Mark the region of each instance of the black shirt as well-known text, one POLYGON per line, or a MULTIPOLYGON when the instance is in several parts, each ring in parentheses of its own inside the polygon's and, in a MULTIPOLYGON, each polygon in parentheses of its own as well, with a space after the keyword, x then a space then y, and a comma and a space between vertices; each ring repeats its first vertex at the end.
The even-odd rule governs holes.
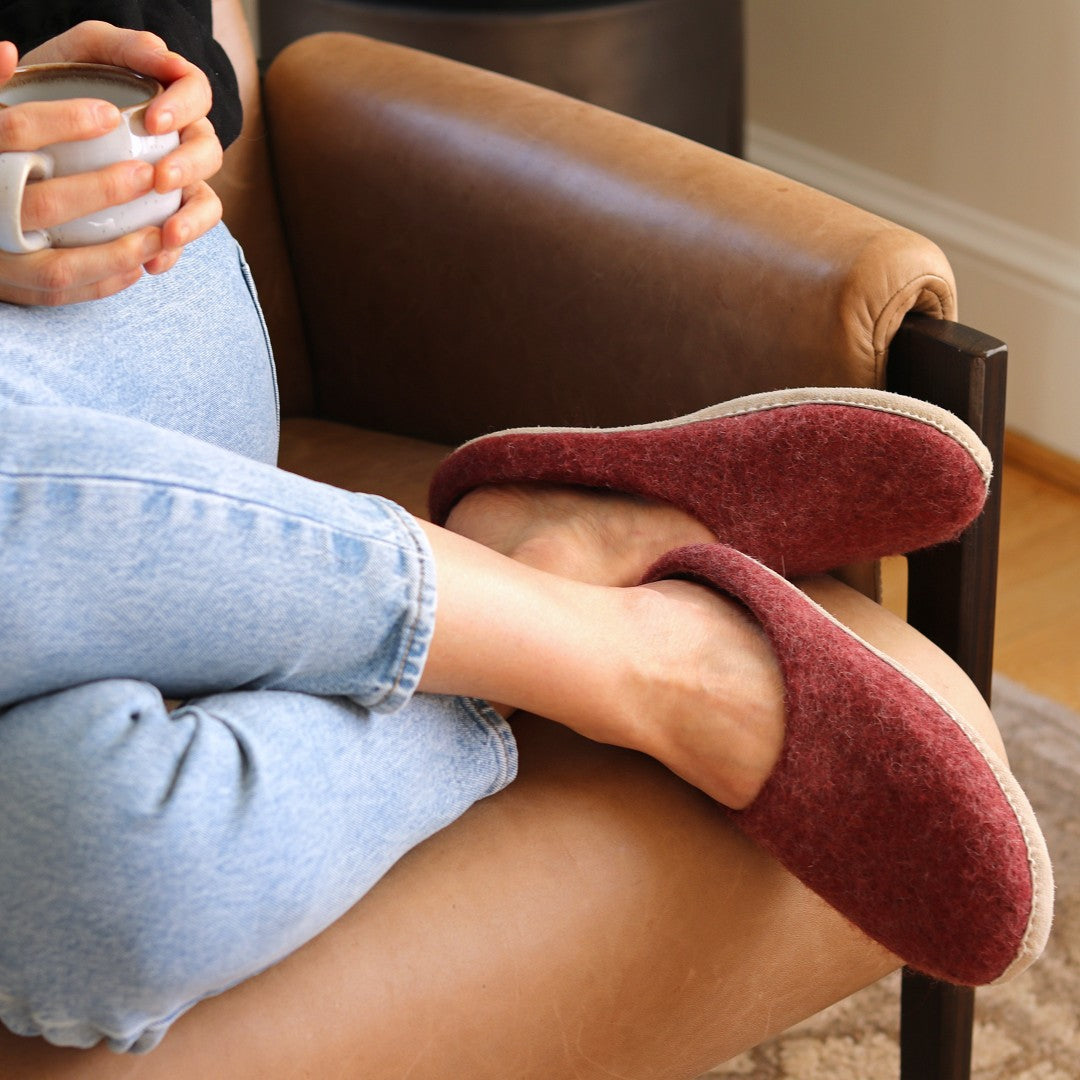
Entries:
POLYGON ((165 40, 171 50, 183 56, 203 70, 211 83, 213 104, 209 117, 223 146, 227 146, 240 134, 242 111, 235 74, 224 51, 212 37, 211 0, 0 0, 0 40, 12 40, 22 54, 83 21, 99 20, 130 29, 151 31, 165 40))

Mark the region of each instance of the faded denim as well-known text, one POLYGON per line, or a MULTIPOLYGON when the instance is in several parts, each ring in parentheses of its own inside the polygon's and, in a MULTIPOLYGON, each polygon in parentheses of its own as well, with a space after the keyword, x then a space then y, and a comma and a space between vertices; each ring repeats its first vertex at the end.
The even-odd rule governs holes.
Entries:
POLYGON ((250 277, 232 237, 221 226, 188 249, 175 269, 105 301, 53 310, 0 306, 0 822, 0 1018, 13 1031, 76 1047, 104 1040, 115 1050, 149 1051, 190 1005, 266 968, 317 934, 354 904, 405 852, 514 778, 517 754, 508 726, 484 702, 415 694, 431 637, 437 592, 430 550, 417 524, 394 503, 306 481, 275 469, 278 418, 272 359, 250 277))

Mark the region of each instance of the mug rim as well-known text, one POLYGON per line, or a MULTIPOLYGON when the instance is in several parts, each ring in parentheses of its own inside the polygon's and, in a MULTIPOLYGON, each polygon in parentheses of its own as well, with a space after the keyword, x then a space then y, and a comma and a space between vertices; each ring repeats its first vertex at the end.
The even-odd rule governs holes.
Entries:
MULTIPOLYGON (((164 90, 163 85, 153 77, 121 66, 89 62, 63 61, 24 65, 16 68, 9 79, 0 86, 0 93, 18 79, 19 75, 53 71, 59 73, 65 71, 86 74, 98 73, 110 78, 125 80, 129 85, 133 84, 148 91, 146 99, 122 108, 117 106, 118 110, 123 116, 147 107, 154 98, 164 90)), ((14 107, 0 100, 0 109, 14 107)), ((82 95, 90 100, 99 100, 90 95, 82 95)))

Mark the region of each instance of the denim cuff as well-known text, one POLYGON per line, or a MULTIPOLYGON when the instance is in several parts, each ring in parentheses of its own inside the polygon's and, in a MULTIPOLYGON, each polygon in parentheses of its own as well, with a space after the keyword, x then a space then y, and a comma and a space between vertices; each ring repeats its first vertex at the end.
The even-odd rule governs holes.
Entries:
POLYGON ((518 769, 518 751, 511 725, 487 702, 481 699, 464 697, 459 699, 466 712, 487 735, 495 760, 495 768, 491 775, 490 787, 480 797, 487 797, 504 789, 516 778, 518 769))
POLYGON ((416 520, 395 502, 375 496, 367 496, 372 502, 379 503, 395 518, 403 533, 401 548, 405 575, 413 584, 412 595, 407 598, 398 656, 391 669, 396 673, 385 695, 376 702, 364 702, 375 712, 392 713, 404 707, 416 691, 430 648, 434 627, 437 591, 434 558, 428 539, 416 520))

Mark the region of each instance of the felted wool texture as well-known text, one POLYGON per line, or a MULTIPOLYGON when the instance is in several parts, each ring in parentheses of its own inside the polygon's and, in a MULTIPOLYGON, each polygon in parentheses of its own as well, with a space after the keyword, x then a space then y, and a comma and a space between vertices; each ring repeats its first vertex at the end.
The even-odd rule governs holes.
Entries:
POLYGON ((997 980, 1032 943, 1028 939, 1036 892, 1026 832, 1042 841, 1020 789, 1006 793, 986 758, 962 727, 922 686, 832 619, 793 586, 740 553, 718 545, 702 545, 670 553, 651 568, 645 580, 677 576, 705 583, 739 600, 759 620, 778 657, 785 680, 787 729, 780 759, 756 800, 743 811, 729 811, 738 826, 849 920, 915 969, 956 984, 981 985, 997 980))
POLYGON ((838 404, 805 403, 680 424, 642 429, 523 429, 480 438, 459 448, 438 468, 429 496, 432 520, 442 525, 458 499, 479 485, 507 483, 571 484, 630 493, 674 504, 708 526, 718 539, 787 576, 817 573, 843 565, 913 551, 955 538, 982 511, 988 480, 967 448, 929 423, 882 410, 838 404))

